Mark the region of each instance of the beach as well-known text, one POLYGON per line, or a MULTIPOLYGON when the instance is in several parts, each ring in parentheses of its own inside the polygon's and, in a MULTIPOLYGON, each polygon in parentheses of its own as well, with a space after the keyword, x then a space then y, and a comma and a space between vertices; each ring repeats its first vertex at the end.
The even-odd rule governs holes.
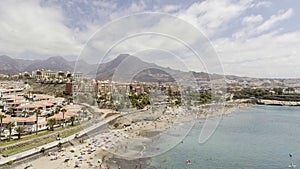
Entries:
POLYGON ((67 168, 104 168, 102 169, 109 167, 105 164, 104 160, 105 161, 109 155, 110 154, 106 152, 99 148, 100 143, 98 140, 94 139, 90 139, 86 140, 82 143, 77 145, 71 146, 69 146, 58 151, 50 151, 52 152, 46 154, 42 157, 27 163, 17 166, 16 169, 23 169, 26 167, 32 168, 36 169, 41 168, 62 169, 67 168), (47 166, 44 165, 46 164, 47 166))
POLYGON ((245 104, 236 106, 225 107, 223 114, 221 111, 209 112, 213 109, 203 109, 201 114, 187 112, 179 107, 168 107, 164 109, 157 109, 154 111, 149 107, 140 111, 122 116, 112 122, 109 123, 108 130, 99 134, 92 136, 85 140, 77 140, 74 145, 65 147, 60 151, 51 152, 51 155, 46 154, 42 157, 16 167, 18 169, 22 169, 28 166, 33 166, 30 168, 51 168, 55 169, 72 168, 76 167, 81 168, 98 168, 102 169, 109 168, 111 169, 126 168, 130 165, 132 167, 136 167, 147 166, 147 162, 150 157, 160 153, 177 145, 179 141, 185 137, 185 133, 188 133, 193 123, 188 123, 196 118, 205 118, 208 116, 228 114, 237 109, 249 106, 245 104), (168 145, 160 144, 165 140, 170 138, 177 141, 168 145), (156 145, 162 145, 161 147, 157 147, 156 145), (160 143, 156 141, 160 139, 160 143))

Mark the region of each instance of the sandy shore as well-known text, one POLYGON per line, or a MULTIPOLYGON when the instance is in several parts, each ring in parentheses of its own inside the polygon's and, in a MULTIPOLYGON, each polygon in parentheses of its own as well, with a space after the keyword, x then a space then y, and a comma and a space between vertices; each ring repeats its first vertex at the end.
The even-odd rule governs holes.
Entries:
POLYGON ((15 168, 18 169, 23 169, 27 166, 31 166, 30 168, 34 169, 49 168, 54 169, 77 168, 88 168, 103 169, 108 168, 107 164, 104 162, 109 158, 110 154, 104 151, 100 147, 100 141, 96 139, 87 139, 84 143, 73 146, 68 146, 70 147, 63 148, 63 151, 52 151, 52 155, 46 154, 42 157, 25 164, 20 165, 15 168))
POLYGON ((15 168, 22 169, 30 165, 34 168, 38 169, 43 168, 59 169, 79 167, 80 168, 99 168, 103 169, 108 168, 113 169, 133 167, 134 168, 143 166, 143 169, 147 164, 147 158, 140 160, 134 160, 132 159, 144 158, 143 154, 148 143, 152 143, 161 133, 181 123, 187 122, 196 117, 199 118, 205 118, 208 116, 213 116, 232 113, 232 112, 237 109, 249 106, 251 104, 240 104, 227 107, 222 111, 216 111, 210 107, 204 108, 200 112, 192 113, 183 110, 179 107, 169 107, 165 109, 160 109, 160 111, 153 111, 149 108, 141 113, 134 113, 121 118, 113 124, 110 124, 110 130, 95 136, 87 140, 83 143, 68 147, 64 151, 58 152, 54 152, 55 155, 50 156, 46 155, 29 163, 20 165, 15 168), (124 121, 128 125, 122 125, 124 121), (119 123, 116 128, 115 123, 119 123))

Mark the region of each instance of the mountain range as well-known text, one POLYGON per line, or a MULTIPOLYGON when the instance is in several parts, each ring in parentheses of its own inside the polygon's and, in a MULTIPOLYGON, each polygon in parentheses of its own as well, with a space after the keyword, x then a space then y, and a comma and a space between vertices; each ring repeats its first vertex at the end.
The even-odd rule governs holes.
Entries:
POLYGON ((161 81, 164 82, 170 82, 175 80, 176 78, 193 75, 201 78, 205 80, 209 80, 209 74, 205 73, 200 73, 192 72, 188 73, 168 68, 162 67, 153 63, 148 63, 143 61, 137 57, 126 54, 121 54, 114 59, 108 62, 100 64, 89 64, 83 60, 75 61, 68 61, 60 56, 56 56, 43 60, 35 60, 15 59, 11 57, 4 55, 0 56, 0 74, 12 75, 24 72, 28 72, 30 73, 35 70, 40 69, 59 71, 68 71, 72 72, 76 69, 76 72, 81 72, 88 76, 93 77, 99 80, 115 79, 120 77, 125 78, 132 79, 132 78, 138 81, 153 82, 161 81), (132 73, 136 76, 131 77, 132 73))
MULTIPOLYGON (((12 75, 24 72, 28 72, 30 73, 34 70, 41 69, 59 71, 81 72, 86 76, 101 80, 112 80, 117 81, 119 80, 124 81, 133 80, 147 82, 171 82, 180 80, 185 81, 191 81, 191 78, 201 82, 209 81, 212 79, 218 79, 224 76, 216 74, 211 74, 204 72, 186 72, 164 67, 151 63, 146 62, 137 57, 126 54, 121 54, 114 59, 108 62, 99 64, 92 64, 88 63, 83 60, 75 61, 69 61, 59 56, 51 57, 44 60, 33 60, 17 59, 4 55, 0 56, 0 74, 12 75)), ((293 86, 295 87, 300 86, 300 79, 283 79, 261 78, 241 77, 233 75, 226 75, 227 83, 230 84, 238 84, 244 86, 293 86)))
MULTIPOLYGON (((12 75, 24 72, 28 72, 30 73, 35 70, 40 69, 59 71, 66 71, 73 72, 76 61, 68 61, 62 57, 60 56, 56 56, 43 60, 35 60, 15 59, 5 55, 1 55, 3 56, 0 56, 0 74, 11 75, 12 75)), ((81 60, 80 62, 77 62, 76 67, 76 71, 84 73, 84 74, 88 74, 91 70, 96 69, 97 65, 91 65, 81 60)))

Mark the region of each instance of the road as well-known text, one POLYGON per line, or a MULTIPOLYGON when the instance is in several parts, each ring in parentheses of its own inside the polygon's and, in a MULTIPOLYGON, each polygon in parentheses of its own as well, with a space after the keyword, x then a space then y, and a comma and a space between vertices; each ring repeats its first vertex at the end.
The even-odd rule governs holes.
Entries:
POLYGON ((79 137, 97 128, 102 126, 115 119, 119 117, 120 115, 116 114, 118 115, 111 116, 105 119, 104 119, 97 123, 77 133, 67 137, 60 140, 54 141, 38 147, 31 149, 12 155, 8 157, 4 157, 0 159, 0 165, 2 165, 7 163, 10 161, 14 161, 22 158, 27 157, 36 153, 41 152, 39 151, 43 148, 47 149, 52 148, 58 145, 59 142, 64 143, 68 142, 74 139, 77 134, 78 134, 79 137))

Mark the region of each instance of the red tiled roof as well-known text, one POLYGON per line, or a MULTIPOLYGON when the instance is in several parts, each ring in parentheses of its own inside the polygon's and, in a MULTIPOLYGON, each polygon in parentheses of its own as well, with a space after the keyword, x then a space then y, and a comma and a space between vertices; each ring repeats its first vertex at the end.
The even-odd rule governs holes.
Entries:
MULTIPOLYGON (((3 119, 3 123, 5 124, 9 122, 34 122, 36 121, 36 117, 35 116, 31 116, 26 118, 24 117, 8 117, 3 119)), ((38 117, 39 121, 41 121, 39 120, 45 117, 38 117)))
MULTIPOLYGON (((60 113, 56 114, 48 118, 48 119, 52 119, 61 120, 63 119, 63 113, 60 113)), ((64 118, 67 119, 68 119, 73 116, 77 116, 77 114, 73 112, 65 112, 64 118)))

